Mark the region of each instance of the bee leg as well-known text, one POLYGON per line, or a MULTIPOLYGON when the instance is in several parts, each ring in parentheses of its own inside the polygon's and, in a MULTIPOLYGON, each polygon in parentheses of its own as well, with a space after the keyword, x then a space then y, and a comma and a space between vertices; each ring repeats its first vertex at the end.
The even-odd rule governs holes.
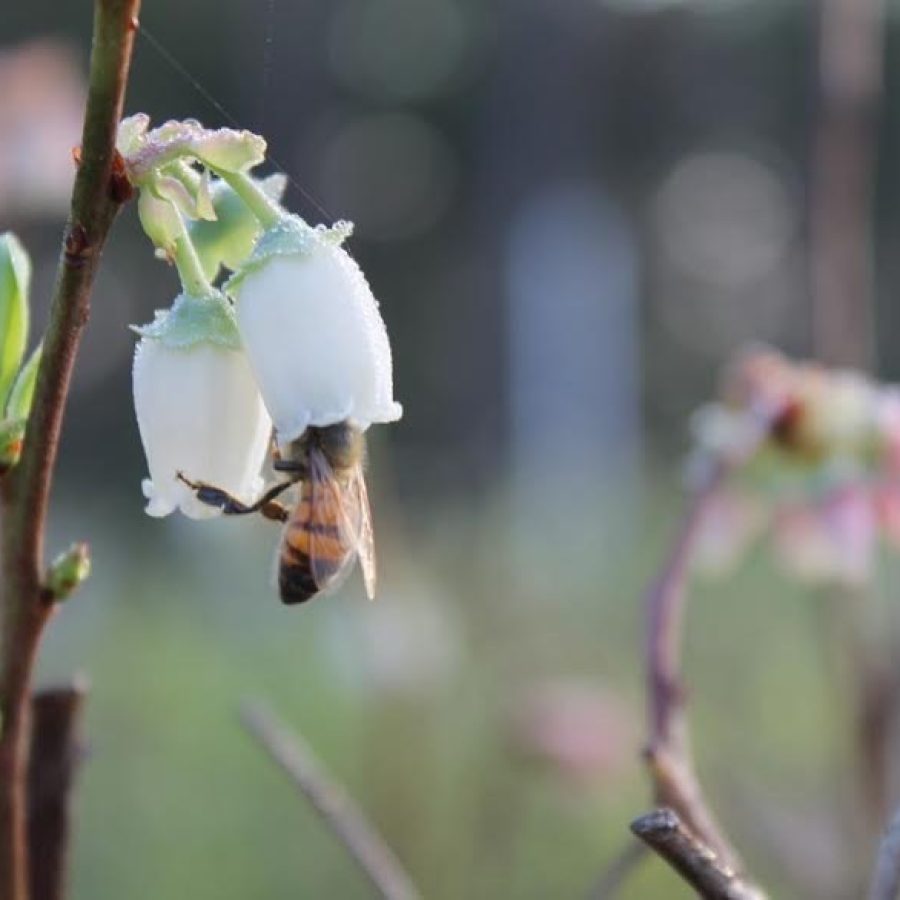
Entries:
POLYGON ((188 479, 179 471, 176 476, 194 491, 197 498, 200 502, 221 509, 225 515, 242 515, 261 512, 268 518, 284 521, 278 508, 282 505, 274 502, 275 498, 289 488, 293 486, 294 482, 290 481, 278 484, 269 489, 257 500, 251 504, 246 504, 224 490, 209 484, 188 479))
POLYGON ((285 459, 280 456, 273 458, 272 467, 276 472, 282 472, 294 475, 299 481, 307 475, 308 468, 305 464, 295 460, 285 459))
POLYGON ((290 517, 290 509, 283 504, 273 500, 266 503, 260 508, 260 512, 265 518, 283 523, 288 521, 290 517))

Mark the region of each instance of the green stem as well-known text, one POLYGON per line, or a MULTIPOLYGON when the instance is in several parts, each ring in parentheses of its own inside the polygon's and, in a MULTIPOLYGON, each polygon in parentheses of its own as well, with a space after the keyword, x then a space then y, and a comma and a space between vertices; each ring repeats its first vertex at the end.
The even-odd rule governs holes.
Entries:
POLYGON ((251 212, 265 229, 273 227, 285 218, 286 214, 279 204, 268 196, 251 177, 243 173, 231 172, 214 169, 215 174, 227 182, 243 201, 251 212))
POLYGON ((0 481, 3 520, 2 573, 2 638, 0 652, 0 900, 29 900, 25 804, 25 783, 28 759, 28 714, 33 670, 40 640, 54 606, 42 599, 43 545, 48 504, 65 404, 75 357, 88 316, 90 296, 101 252, 124 193, 116 189, 115 146, 141 0, 96 0, 88 95, 81 146, 81 160, 76 178, 32 408, 19 464, 0 481))
POLYGON ((181 234, 176 238, 172 251, 172 257, 180 278, 184 293, 194 297, 203 297, 212 294, 214 290, 204 272, 195 248, 179 211, 178 215, 181 223, 181 234))

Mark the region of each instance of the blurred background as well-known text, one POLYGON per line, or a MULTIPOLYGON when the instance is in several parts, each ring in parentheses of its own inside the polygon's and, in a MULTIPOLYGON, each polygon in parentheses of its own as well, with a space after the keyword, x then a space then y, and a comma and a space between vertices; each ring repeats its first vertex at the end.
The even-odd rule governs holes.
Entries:
MULTIPOLYGON (((370 475, 382 591, 369 606, 357 575, 337 595, 294 610, 281 606, 269 581, 278 528, 264 521, 149 520, 139 487, 146 474, 130 397, 131 323, 145 323, 176 294, 176 273, 155 259, 131 208, 120 217, 105 254, 65 426, 49 549, 90 540, 96 574, 53 624, 40 665, 45 683, 83 670, 93 682, 87 725, 91 749, 79 783, 72 897, 366 897, 368 889, 341 848, 239 728, 235 708, 246 696, 263 698, 299 729, 375 820, 429 898, 583 898, 627 841, 627 823, 651 803, 639 755, 644 727, 640 646, 641 598, 677 522, 690 412, 715 392, 719 365, 749 339, 900 378, 898 279, 900 122, 892 101, 900 71, 898 6, 864 0, 230 0, 146 0, 126 109, 160 120, 185 117, 260 131, 291 181, 286 203, 311 221, 354 220, 351 250, 369 277, 391 333, 402 422, 372 431, 370 475)), ((823 591, 790 581, 758 550, 725 582, 700 582, 692 601, 687 659, 696 752, 709 795, 757 876, 779 897, 847 897, 881 823, 856 808, 852 715, 835 650, 833 601, 823 591)), ((0 229, 16 229, 34 256, 34 331, 43 327, 73 172, 70 150, 79 140, 91 14, 90 2, 9 4, 0 21, 0 229)), ((620 896, 690 896, 657 861, 645 862, 620 896)), ((874 586, 884 597, 899 573, 886 558, 874 586)))

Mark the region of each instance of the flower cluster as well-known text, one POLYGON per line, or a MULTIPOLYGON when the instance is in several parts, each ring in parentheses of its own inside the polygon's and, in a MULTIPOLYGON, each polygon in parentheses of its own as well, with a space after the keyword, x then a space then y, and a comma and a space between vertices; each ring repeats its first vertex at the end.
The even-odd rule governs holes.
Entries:
POLYGON ((870 578, 879 537, 900 549, 900 389, 880 384, 854 371, 829 369, 814 363, 794 363, 771 348, 755 347, 741 353, 724 374, 720 400, 697 411, 693 424, 695 443, 689 471, 694 474, 708 469, 711 461, 737 455, 742 461, 736 473, 711 501, 698 543, 698 564, 705 569, 722 569, 737 560, 743 550, 762 533, 772 534, 775 554, 789 572, 808 581, 859 584, 870 578), (740 454, 752 431, 752 417, 764 408, 777 411, 762 439, 740 454))
POLYGON ((391 352, 384 323, 365 277, 342 245, 353 229, 348 223, 313 227, 280 207, 284 178, 255 179, 249 172, 265 160, 265 140, 247 131, 205 129, 195 121, 169 122, 151 131, 147 117, 139 114, 122 122, 117 143, 129 181, 139 189, 138 210, 143 228, 161 256, 176 266, 183 287, 168 309, 158 311, 153 323, 133 329, 141 336, 135 352, 133 376, 135 408, 150 475, 143 485, 149 515, 164 516, 177 509, 193 519, 214 516, 219 511, 200 502, 180 477, 216 485, 246 503, 260 492, 262 470, 273 431, 283 445, 298 438, 309 425, 321 426, 348 421, 359 428, 400 418, 401 408, 393 399, 391 352))

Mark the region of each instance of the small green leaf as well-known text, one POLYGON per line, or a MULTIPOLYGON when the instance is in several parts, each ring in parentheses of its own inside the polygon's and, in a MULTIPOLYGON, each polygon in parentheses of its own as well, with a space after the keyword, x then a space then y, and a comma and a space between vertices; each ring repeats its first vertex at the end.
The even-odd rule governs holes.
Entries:
POLYGON ((31 274, 31 264, 28 254, 14 234, 8 232, 0 235, 0 407, 4 401, 20 367, 26 346, 29 316, 28 297, 31 274))
POLYGON ((12 385, 6 404, 5 413, 7 419, 27 419, 31 408, 42 352, 42 344, 39 344, 20 371, 12 385))

